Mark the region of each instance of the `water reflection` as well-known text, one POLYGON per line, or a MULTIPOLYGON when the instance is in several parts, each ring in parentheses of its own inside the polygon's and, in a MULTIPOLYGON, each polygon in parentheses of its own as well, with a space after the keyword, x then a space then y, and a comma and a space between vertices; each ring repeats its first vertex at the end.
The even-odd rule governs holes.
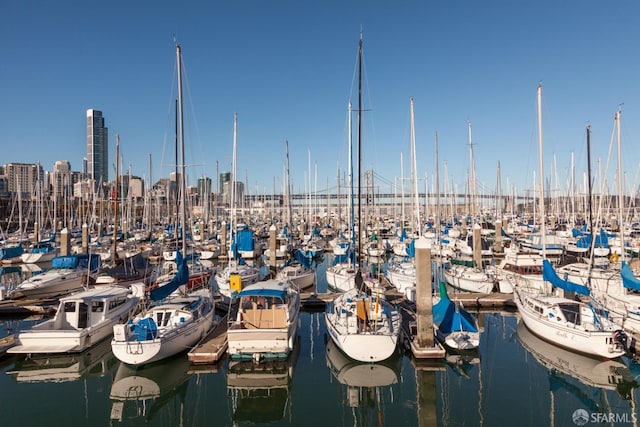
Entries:
POLYGON ((300 352, 300 345, 299 340, 294 344, 294 349, 286 360, 262 361, 258 363, 251 360, 245 361, 229 361, 227 376, 227 393, 230 404, 231 419, 235 422, 262 423, 268 423, 285 419, 290 412, 291 399, 290 392, 295 368, 300 352))
POLYGON ((117 361, 111 352, 110 340, 103 340, 102 342, 81 353, 41 355, 23 358, 17 356, 13 370, 6 372, 18 382, 60 382, 75 381, 95 377, 103 377, 114 367, 117 361))
MULTIPOLYGON (((138 369, 121 363, 114 377, 110 394, 112 404, 111 413, 111 419, 121 421, 142 417, 147 421, 151 421, 166 404, 177 397, 181 403, 178 407, 182 408, 185 402, 187 386, 191 374, 189 373, 190 363, 186 354, 142 367, 138 369)), ((171 420, 176 422, 171 425, 178 425, 184 416, 181 409, 177 413, 168 414, 171 420)))
POLYGON ((352 360, 341 351, 330 338, 329 338, 326 342, 326 361, 332 377, 342 385, 342 394, 343 406, 350 409, 353 417, 353 423, 359 425, 367 425, 375 421, 376 424, 383 425, 389 424, 393 420, 386 420, 385 405, 394 401, 394 391, 393 386, 399 383, 402 361, 402 355, 398 351, 389 359, 376 363, 364 363, 352 360))
POLYGON ((575 390, 579 387, 570 384, 567 380, 562 378, 562 374, 566 375, 577 380, 584 385, 601 389, 616 390, 622 399, 629 399, 632 394, 632 390, 639 386, 628 366, 620 360, 602 360, 566 350, 550 343, 536 336, 520 320, 516 330, 518 338, 525 349, 535 357, 537 361, 549 371, 550 379, 553 387, 561 387, 571 390, 575 390))

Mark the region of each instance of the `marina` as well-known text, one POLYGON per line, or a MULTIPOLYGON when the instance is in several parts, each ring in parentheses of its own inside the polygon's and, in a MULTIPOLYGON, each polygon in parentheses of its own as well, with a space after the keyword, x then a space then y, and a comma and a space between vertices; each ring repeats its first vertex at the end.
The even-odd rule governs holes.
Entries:
MULTIPOLYGON (((316 301, 301 311, 294 351, 287 359, 260 362, 232 360, 225 352, 223 312, 215 317, 219 324, 199 347, 160 362, 134 369, 118 361, 105 344, 80 354, 31 357, 5 356, 0 361, 4 375, 0 375, 3 402, 21 409, 29 399, 48 396, 36 411, 6 413, 8 425, 40 425, 46 421, 55 424, 70 419, 93 425, 202 425, 214 418, 219 425, 297 425, 302 423, 321 426, 334 423, 364 425, 496 425, 511 425, 513 419, 526 426, 552 425, 573 426, 572 416, 576 410, 585 409, 591 414, 615 414, 620 418, 611 425, 622 425, 638 416, 640 370, 635 362, 625 356, 608 362, 571 352, 549 344, 538 345, 522 332, 522 322, 509 297, 492 295, 467 295, 464 305, 478 318, 481 335, 480 346, 477 350, 456 352, 448 350, 439 357, 426 359, 414 356, 409 343, 404 342, 390 359, 372 364, 353 361, 340 352, 328 337, 324 319, 324 304, 332 299, 325 280, 321 278, 315 291, 302 295, 302 300, 316 301), (316 411, 311 420, 308 411, 316 411)), ((3 331, 27 327, 38 320, 21 320, 2 316, 3 331)), ((317 266, 319 277, 330 261, 328 254, 317 266)), ((391 291, 390 299, 402 307, 403 297, 391 291)), ((451 293, 450 298, 455 299, 464 294, 451 293)))
MULTIPOLYGON (((82 76, 92 75, 90 84, 77 77, 73 83, 85 89, 77 105, 58 95, 60 111, 43 105, 37 128, 48 130, 46 138, 32 133, 32 125, 13 135, 8 125, 8 157, 26 155, 29 137, 53 151, 37 149, 37 162, 0 165, 0 400, 3 402, 1 426, 640 426, 640 217, 637 184, 628 182, 635 124, 622 128, 622 102, 617 104, 605 164, 600 157, 606 151, 591 143, 591 122, 577 136, 557 131, 566 109, 544 126, 541 79, 534 92, 537 170, 521 146, 527 136, 520 100, 534 100, 530 79, 549 65, 527 67, 501 77, 501 61, 481 62, 489 57, 469 34, 456 42, 473 54, 456 77, 455 32, 474 27, 455 25, 430 35, 432 25, 402 19, 401 31, 372 30, 370 70, 365 70, 362 23, 349 93, 346 52, 355 47, 337 22, 334 35, 318 32, 311 19, 287 21, 288 12, 258 20, 243 14, 256 32, 223 33, 232 44, 207 28, 207 43, 185 34, 189 62, 197 66, 187 79, 182 45, 174 32, 175 53, 163 143, 159 144, 159 76, 168 77, 172 52, 151 40, 159 35, 140 31, 118 62, 111 57, 113 42, 94 43, 90 50, 104 55, 94 63, 119 65, 106 79, 102 67, 82 68, 82 76), (40 161, 69 151, 65 143, 54 144, 61 129, 47 124, 55 118, 70 133, 75 128, 60 117, 85 109, 82 172, 73 170, 70 161, 56 159, 51 172, 40 161), (199 147, 195 108, 199 96, 211 104, 203 124, 205 147, 199 147), (552 129, 547 146, 553 152, 553 171, 545 173, 543 129, 552 129), (445 122, 447 132, 434 132, 433 147, 420 129, 445 122), (374 125, 371 93, 382 97, 376 108, 386 125, 374 125), (117 126, 123 129, 123 145, 115 132, 115 157, 110 161, 110 135, 117 126), (502 120, 499 126, 482 113, 472 123, 468 115, 493 111, 502 120), (304 21, 307 40, 286 29, 304 21), (434 35, 448 42, 411 46, 434 35), (124 97, 113 88, 139 81, 124 97), (497 160, 496 177, 491 176, 487 153, 497 160), (157 151, 162 144, 161 162, 141 150, 157 151), (235 50, 253 38, 255 50, 235 50), (133 173, 146 156, 149 170, 133 173), (112 92, 109 96, 93 93, 95 85, 112 92), (274 32, 284 38, 262 47, 274 32), (454 86, 464 98, 440 90, 454 86), (573 159, 576 144, 587 158, 573 159), (471 110, 460 123, 459 106, 471 110), (592 150, 598 157, 597 171, 592 170, 592 150), (447 62, 445 74, 431 63, 447 62), (280 55, 282 68, 270 69, 280 55)), ((548 64, 578 63, 548 40, 527 40, 548 64)), ((38 105, 38 78, 10 105, 38 105)), ((551 99, 580 98, 551 74, 551 99)), ((592 93, 606 113, 594 109, 597 136, 605 134, 599 116, 609 116, 611 99, 592 93)), ((588 120, 575 105, 563 132, 576 132, 575 120, 588 120)), ((501 48, 513 42, 490 21, 501 48)), ((232 21, 229 5, 220 5, 222 21, 232 21)), ((575 86, 594 87, 578 73, 575 86)), ((518 67, 529 63, 518 46, 518 67)), ((65 39, 69 51, 88 52, 65 39)), ((561 40, 548 25, 549 35, 540 39, 561 40)), ((27 52, 49 43, 43 36, 27 52)), ((540 23, 513 20, 519 28, 540 23)), ((58 80, 68 79, 62 72, 50 73, 58 80)), ((11 70, 17 85, 24 77, 11 70)), ((60 60, 73 65, 59 48, 60 60)))

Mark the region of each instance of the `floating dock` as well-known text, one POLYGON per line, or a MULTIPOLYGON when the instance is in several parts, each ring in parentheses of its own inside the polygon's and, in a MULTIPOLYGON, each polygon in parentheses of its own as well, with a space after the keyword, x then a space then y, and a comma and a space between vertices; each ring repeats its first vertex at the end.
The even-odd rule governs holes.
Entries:
POLYGON ((218 323, 188 354, 189 361, 194 364, 213 364, 220 360, 227 350, 228 344, 227 337, 228 315, 225 315, 218 323))
POLYGON ((58 304, 58 300, 16 299, 14 300, 0 300, 0 316, 24 316, 32 314, 41 314, 46 315, 55 313, 58 304))

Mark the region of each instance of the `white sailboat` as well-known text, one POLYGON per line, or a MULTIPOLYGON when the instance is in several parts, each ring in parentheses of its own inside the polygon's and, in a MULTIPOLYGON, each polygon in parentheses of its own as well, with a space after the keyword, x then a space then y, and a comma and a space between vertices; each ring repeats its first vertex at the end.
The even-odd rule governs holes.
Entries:
MULTIPOLYGON (((325 319, 327 330, 332 340, 346 355, 355 360, 365 362, 378 362, 390 358, 396 350, 400 330, 401 318, 397 309, 379 295, 371 295, 371 289, 366 290, 360 267, 358 265, 354 279, 355 286, 338 296, 327 308, 325 319)), ((359 42, 358 55, 359 82, 358 93, 359 97, 358 110, 358 150, 360 159, 362 142, 361 133, 362 103, 362 52, 363 42, 361 37, 359 42)), ((358 217, 361 218, 360 205, 361 188, 360 177, 361 160, 358 164, 358 197, 358 217)), ((358 231, 358 237, 359 247, 362 233, 358 231)), ((362 226, 362 219, 358 222, 360 230, 362 226)))
POLYGON ((230 255, 225 266, 217 271, 214 276, 216 291, 220 296, 224 303, 229 303, 234 292, 239 292, 240 288, 258 282, 262 277, 259 269, 246 263, 243 258, 235 249, 235 239, 237 235, 237 230, 235 229, 236 219, 236 187, 235 183, 236 175, 237 124, 237 112, 234 117, 233 143, 232 180, 231 191, 230 228, 232 235, 232 242, 230 246, 230 255), (234 283, 239 280, 241 283, 234 283))
MULTIPOLYGON (((176 293, 180 288, 184 289, 189 281, 189 269, 181 251, 177 251, 176 263, 178 267, 176 274, 167 284, 151 290, 150 297, 153 303, 134 318, 123 324, 118 324, 113 327, 114 338, 111 343, 113 353, 121 361, 129 365, 138 366, 155 362, 185 351, 194 346, 207 334, 213 323, 214 303, 209 286, 188 294, 176 293)), ((184 230, 182 244, 183 252, 186 246, 185 238, 186 232, 186 182, 184 152, 184 137, 182 115, 182 92, 181 75, 182 65, 180 45, 176 45, 176 50, 178 69, 178 82, 180 141, 182 155, 181 192, 182 196, 180 218, 184 230)))
MULTIPOLYGON (((625 336, 621 325, 615 323, 598 307, 593 302, 587 303, 580 300, 566 298, 547 293, 541 293, 539 289, 528 289, 522 286, 515 286, 514 291, 514 300, 524 323, 534 334, 554 344, 574 351, 610 359, 622 356, 626 351, 620 338, 625 336)), ((560 279, 548 260, 544 258, 542 269, 543 280, 560 289, 589 297, 591 292, 587 287, 560 279)), ((541 85, 537 89, 540 175, 545 176, 542 172, 541 85)), ((545 236, 545 221, 543 197, 543 185, 541 185, 541 234, 545 236)))
POLYGON ((349 195, 348 199, 350 204, 349 213, 349 234, 351 238, 350 242, 343 243, 341 246, 344 250, 344 254, 337 256, 333 259, 338 261, 332 265, 327 267, 325 273, 327 282, 330 289, 342 292, 347 291, 355 287, 355 278, 357 269, 354 260, 355 256, 354 239, 355 235, 354 228, 353 197, 352 146, 351 114, 352 112, 351 100, 348 104, 349 152, 348 170, 349 188, 349 195))

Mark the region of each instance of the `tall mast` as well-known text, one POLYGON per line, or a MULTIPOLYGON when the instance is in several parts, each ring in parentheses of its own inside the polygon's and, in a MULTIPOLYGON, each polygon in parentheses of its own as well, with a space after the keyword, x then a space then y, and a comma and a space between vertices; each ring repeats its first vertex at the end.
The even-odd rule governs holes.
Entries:
POLYGON ((618 172, 617 176, 618 196, 618 203, 619 215, 618 224, 620 239, 620 248, 621 246, 620 260, 624 261, 624 234, 623 230, 624 216, 624 199, 622 173, 622 165, 621 160, 622 156, 621 149, 621 112, 619 108, 615 115, 617 139, 617 149, 618 153, 617 162, 618 172))
MULTIPOLYGON (((353 192, 353 187, 354 183, 353 176, 353 165, 352 128, 352 104, 350 99, 348 105, 348 155, 348 172, 349 188, 348 192, 349 208, 349 230, 351 242, 351 250, 355 252, 355 231, 354 227, 355 221, 354 215, 353 192)), ((349 262, 353 260, 353 256, 349 256, 349 262)))
MULTIPOLYGON (((592 184, 591 159, 590 140, 590 136, 591 132, 590 125, 587 125, 586 129, 587 145, 587 156, 588 166, 587 174, 588 200, 587 198, 588 213, 589 229, 591 234, 592 242, 592 248, 595 235, 593 229, 592 203, 592 184)), ((594 250, 591 250, 592 255, 594 250)))
POLYGON ((179 113, 178 130, 181 154, 180 155, 180 170, 179 191, 181 192, 180 219, 182 230, 182 251, 186 257, 186 192, 185 155, 184 138, 183 115, 182 77, 182 68, 181 49, 179 44, 176 44, 177 65, 178 83, 178 101, 179 113))
POLYGON ((538 127, 538 140, 539 162, 540 186, 540 205, 541 231, 542 255, 546 260, 546 222, 545 211, 544 188, 543 158, 542 137, 542 109, 541 105, 542 97, 542 87, 539 83, 537 90, 537 105, 538 127))
POLYGON ((118 255, 117 254, 117 246, 118 204, 118 197, 119 189, 118 185, 119 177, 119 147, 120 143, 119 134, 116 134, 115 174, 115 178, 113 194, 113 209, 114 213, 112 253, 112 259, 114 263, 117 262, 118 255))
MULTIPOLYGON (((233 237, 231 245, 235 242, 236 236, 235 230, 236 214, 236 161, 237 139, 237 113, 238 112, 234 113, 233 134, 232 168, 231 187, 231 201, 230 205, 231 209, 230 222, 230 232, 233 237)), ((235 251, 233 251, 233 258, 235 258, 235 251)), ((231 257, 229 257, 229 262, 231 262, 231 257)))
POLYGON ((361 184, 362 174, 361 170, 362 160, 362 95, 362 65, 363 43, 362 35, 361 33, 359 42, 358 59, 358 126, 357 130, 358 148, 358 257, 359 255, 358 263, 360 266, 360 258, 362 253, 361 240, 362 229, 361 206, 361 184))
POLYGON ((414 100, 412 96, 410 99, 410 145, 411 167, 411 178, 413 195, 414 209, 413 233, 415 234, 417 227, 418 235, 422 237, 422 230, 420 218, 419 199, 418 185, 417 166, 415 143, 414 116, 414 100))
POLYGON ((289 227, 293 227, 292 212, 292 207, 290 198, 291 198, 290 190, 289 161, 288 140, 285 141, 286 153, 286 163, 285 186, 285 199, 287 211, 286 210, 287 217, 285 223, 289 227))

